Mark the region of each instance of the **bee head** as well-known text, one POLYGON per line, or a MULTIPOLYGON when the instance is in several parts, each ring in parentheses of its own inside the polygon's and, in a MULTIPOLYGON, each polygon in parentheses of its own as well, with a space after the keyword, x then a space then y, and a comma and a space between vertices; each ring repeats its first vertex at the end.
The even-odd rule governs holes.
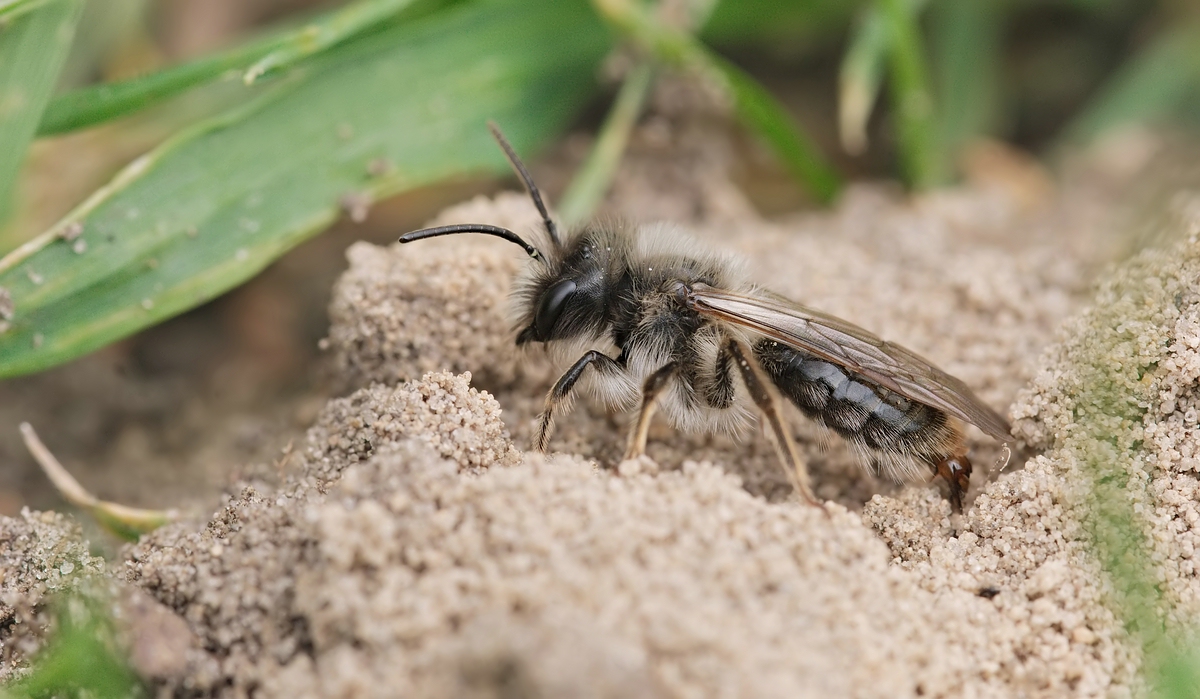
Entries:
POLYGON ((518 286, 516 313, 520 329, 516 343, 542 342, 574 336, 598 324, 604 313, 601 294, 603 282, 602 266, 593 254, 594 245, 586 234, 565 245, 535 183, 525 167, 496 125, 489 122, 489 128, 517 174, 524 184, 541 217, 550 251, 549 257, 511 230, 485 224, 459 224, 413 231, 400 237, 398 242, 407 243, 427 238, 460 233, 477 233, 495 236, 520 245, 532 259, 540 262, 518 286))
POLYGON ((568 244, 566 250, 542 267, 531 267, 517 283, 514 296, 516 323, 519 330, 516 340, 518 345, 579 337, 598 331, 606 314, 603 300, 609 296, 606 287, 608 256, 595 240, 596 232, 584 231, 568 244))

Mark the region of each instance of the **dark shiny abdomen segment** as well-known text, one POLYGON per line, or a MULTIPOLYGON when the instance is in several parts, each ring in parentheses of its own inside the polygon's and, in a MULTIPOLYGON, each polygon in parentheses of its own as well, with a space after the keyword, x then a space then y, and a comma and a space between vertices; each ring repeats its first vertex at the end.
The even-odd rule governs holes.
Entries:
MULTIPOLYGON (((823 359, 770 340, 762 340, 754 347, 756 357, 782 394, 810 418, 832 429, 845 438, 875 450, 913 452, 925 452, 947 428, 947 417, 942 411, 907 399, 823 359)), ((935 454, 921 454, 928 457, 940 456, 935 454)))

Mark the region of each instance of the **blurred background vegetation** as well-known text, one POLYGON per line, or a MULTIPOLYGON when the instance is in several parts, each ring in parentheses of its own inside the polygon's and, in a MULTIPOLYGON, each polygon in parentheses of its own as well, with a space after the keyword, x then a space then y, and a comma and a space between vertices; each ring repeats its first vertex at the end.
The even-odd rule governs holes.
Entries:
POLYGON ((482 125, 490 118, 502 124, 521 153, 533 154, 574 125, 605 134, 561 202, 567 220, 585 219, 602 197, 625 138, 658 71, 680 71, 725 93, 738 121, 770 151, 810 204, 830 204, 847 178, 892 177, 918 189, 954 183, 966 152, 983 139, 997 139, 1042 156, 1137 123, 1193 125, 1200 84, 1200 23, 1191 3, 1120 0, 875 0, 867 3, 826 0, 674 0, 652 5, 635 0, 359 0, 347 4, 276 0, 193 2, 172 0, 0 0, 0 252, 0 377, 31 373, 72 359, 215 298, 342 217, 363 218, 373 202, 505 170, 482 125))
MULTIPOLYGON (((484 125, 496 119, 526 159, 555 147, 569 130, 598 135, 572 182, 544 182, 568 222, 586 219, 602 200, 629 132, 659 77, 678 72, 723 92, 749 147, 745 177, 750 197, 770 212, 832 205, 847 181, 893 178, 915 191, 952 185, 971 169, 971 155, 981 143, 999 143, 1052 167, 1060 155, 1145 126, 1192 138, 1200 116, 1200 6, 1181 0, 542 0, 0 0, 0 378, 38 373, 93 352, 88 362, 0 384, 0 403, 57 418, 65 457, 108 448, 157 460, 197 450, 215 414, 243 415, 290 401, 289 420, 308 421, 330 285, 344 264, 340 252, 352 240, 390 241, 453 200, 495 189, 508 170, 484 125)), ((50 648, 34 679, 12 689, 35 697, 63 692, 63 669, 90 641, 88 631, 50 648)), ((11 514, 38 492, 14 474, 0 474, 0 514, 11 514)), ((192 482, 175 472, 147 476, 146 490, 187 489, 192 482)), ((0 463, 21 459, 19 442, 0 435, 0 463)), ((1190 697, 1191 679, 1179 679, 1167 689, 1190 697)), ((270 453, 281 445, 252 445, 246 450, 270 453)))

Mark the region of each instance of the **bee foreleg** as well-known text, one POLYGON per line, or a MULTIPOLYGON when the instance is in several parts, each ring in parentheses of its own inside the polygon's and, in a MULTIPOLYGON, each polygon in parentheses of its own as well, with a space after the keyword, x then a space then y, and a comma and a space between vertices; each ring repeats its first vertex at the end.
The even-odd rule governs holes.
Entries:
POLYGON ((632 429, 624 459, 628 460, 637 458, 643 455, 645 451, 650 422, 655 411, 657 398, 668 381, 678 371, 678 362, 671 361, 648 376, 643 385, 643 398, 638 417, 632 429))
POLYGON ((578 360, 560 377, 547 395, 544 411, 539 418, 537 431, 533 443, 533 450, 546 452, 551 434, 556 413, 569 407, 571 398, 571 392, 586 368, 593 363, 598 363, 596 369, 600 371, 621 370, 620 365, 613 359, 597 350, 590 350, 578 360))
POLYGON ((801 496, 811 504, 821 505, 812 492, 806 467, 799 455, 794 442, 778 407, 778 402, 769 386, 768 381, 751 352, 736 340, 730 339, 727 344, 750 395, 767 422, 775 437, 774 442, 778 455, 794 486, 801 496))

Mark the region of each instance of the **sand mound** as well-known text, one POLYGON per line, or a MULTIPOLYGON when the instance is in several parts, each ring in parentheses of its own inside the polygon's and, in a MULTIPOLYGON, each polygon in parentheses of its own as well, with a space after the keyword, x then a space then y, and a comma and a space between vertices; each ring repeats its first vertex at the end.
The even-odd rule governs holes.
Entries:
MULTIPOLYGON (((200 533, 180 528, 151 536, 130 554, 129 579, 153 591, 193 623, 219 662, 224 683, 269 695, 562 696, 1012 696, 1100 695, 1131 680, 1135 665, 1096 584, 1097 575, 1044 459, 985 488, 956 538, 937 491, 913 487, 869 502, 863 518, 832 505, 831 516, 794 502, 764 440, 691 437, 656 428, 649 462, 610 469, 621 446, 624 420, 585 402, 560 426, 555 448, 599 458, 520 456, 511 444, 523 445, 554 371, 537 353, 514 361, 497 276, 521 260, 511 245, 464 237, 389 249, 355 246, 351 269, 338 285, 330 349, 351 380, 384 381, 327 407, 281 494, 246 492, 200 533), (466 368, 466 356, 496 400, 467 387, 466 376, 418 375, 430 363, 466 368), (377 312, 379 299, 423 310, 419 320, 377 312)), ((697 235, 739 245, 774 287, 922 348, 1002 406, 1034 372, 1029 359, 1076 299, 1085 270, 1050 244, 1016 246, 993 235, 1021 216, 988 192, 928 200, 915 207, 872 190, 858 190, 835 215, 777 223, 745 219, 735 235, 720 221, 697 235), (972 206, 987 211, 986 223, 963 221, 972 206)), ((882 488, 843 449, 819 450, 820 434, 796 422, 821 493, 856 508, 882 488)), ((537 221, 522 196, 507 194, 446 212, 438 220, 499 221, 519 229, 537 221)), ((980 440, 981 464, 998 449, 980 440)))
MULTIPOLYGON (((515 686, 522 696, 958 696, 968 687, 984 696, 1103 689, 1113 669, 1110 617, 1087 618, 1090 600, 1062 584, 1071 572, 1048 565, 1025 590, 998 576, 992 596, 975 579, 928 576, 889 564, 889 551, 855 515, 833 505, 830 514, 795 502, 771 504, 747 494, 736 478, 709 464, 686 463, 681 470, 659 473, 602 471, 577 458, 528 456, 519 465, 477 470, 464 452, 457 461, 445 460, 419 436, 433 423, 456 424, 468 440, 485 438, 494 402, 462 402, 452 414, 426 413, 423 430, 394 429, 376 440, 365 462, 346 457, 339 478, 310 487, 312 468, 329 458, 308 459, 285 494, 244 493, 198 533, 180 525, 151 535, 129 553, 127 577, 173 608, 201 635, 219 670, 193 689, 261 687, 265 696, 501 696, 515 686)), ((325 454, 327 443, 354 443, 362 431, 344 418, 346 404, 357 404, 366 415, 389 403, 365 393, 328 412, 311 432, 307 454, 325 454)), ((469 396, 465 378, 440 374, 401 386, 395 393, 434 394, 454 383, 469 396)), ((929 530, 945 526, 945 503, 927 497, 907 522, 929 530)), ((964 552, 979 545, 976 539, 957 542, 964 552)))

